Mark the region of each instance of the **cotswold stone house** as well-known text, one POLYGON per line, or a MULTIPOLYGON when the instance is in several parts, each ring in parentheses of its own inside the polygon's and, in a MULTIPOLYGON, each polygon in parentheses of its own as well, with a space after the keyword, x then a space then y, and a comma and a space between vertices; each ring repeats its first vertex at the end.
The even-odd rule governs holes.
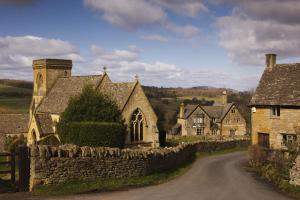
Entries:
POLYGON ((260 145, 264 147, 269 147, 274 149, 285 148, 289 143, 293 143, 296 139, 296 135, 297 131, 300 127, 300 63, 290 64, 276 64, 276 54, 266 54, 266 66, 255 93, 252 98, 250 105, 252 108, 252 143, 260 145))
POLYGON ((2 151, 4 150, 4 146, 5 138, 8 137, 16 137, 14 136, 20 137, 20 135, 22 135, 26 138, 27 137, 28 127, 29 118, 29 114, 0 114, 0 151, 2 151))
POLYGON ((200 135, 207 136, 211 135, 218 136, 241 136, 246 134, 246 122, 244 118, 240 113, 238 109, 234 103, 227 103, 227 96, 226 91, 223 91, 222 104, 218 105, 209 106, 193 105, 187 105, 181 104, 179 114, 175 128, 177 129, 177 134, 184 136, 185 135, 200 135))
POLYGON ((113 83, 108 76, 105 69, 103 75, 83 76, 71 76, 72 60, 42 59, 33 61, 33 66, 34 88, 30 111, 30 123, 28 134, 28 142, 33 143, 40 140, 44 137, 51 135, 56 135, 56 125, 59 121, 60 115, 66 108, 70 98, 80 94, 84 86, 88 84, 92 85, 95 89, 114 100, 117 104, 128 127, 128 133, 126 137, 126 144, 143 144, 154 145, 158 142, 157 125, 157 117, 150 104, 138 80, 132 82, 122 83, 113 83))

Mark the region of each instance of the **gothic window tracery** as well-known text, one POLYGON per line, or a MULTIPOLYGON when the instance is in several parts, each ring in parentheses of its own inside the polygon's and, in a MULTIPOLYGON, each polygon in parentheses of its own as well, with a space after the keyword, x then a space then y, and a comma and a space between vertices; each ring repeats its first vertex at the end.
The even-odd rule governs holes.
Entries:
POLYGON ((138 142, 143 141, 144 137, 144 125, 145 121, 142 113, 140 109, 136 109, 132 115, 130 125, 130 138, 131 142, 138 142))

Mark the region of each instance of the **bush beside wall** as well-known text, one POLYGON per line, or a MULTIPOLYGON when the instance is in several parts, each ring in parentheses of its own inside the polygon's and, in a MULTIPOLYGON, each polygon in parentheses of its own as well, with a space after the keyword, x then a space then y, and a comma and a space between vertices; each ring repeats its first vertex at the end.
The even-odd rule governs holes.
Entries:
POLYGON ((123 124, 119 123, 109 122, 71 122, 64 125, 60 127, 61 131, 60 139, 62 140, 62 143, 70 143, 75 144, 81 146, 90 146, 94 147, 98 146, 115 147, 124 147, 126 128, 123 124))

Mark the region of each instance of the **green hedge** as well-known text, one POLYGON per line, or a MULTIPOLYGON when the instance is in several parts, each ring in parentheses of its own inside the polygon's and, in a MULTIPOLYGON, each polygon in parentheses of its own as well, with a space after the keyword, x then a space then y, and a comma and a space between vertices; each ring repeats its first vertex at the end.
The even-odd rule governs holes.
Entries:
POLYGON ((75 144, 81 146, 91 146, 95 147, 99 146, 116 147, 124 147, 126 128, 123 124, 119 123, 111 122, 70 122, 72 123, 61 124, 59 127, 59 135, 62 143, 70 143, 75 144))

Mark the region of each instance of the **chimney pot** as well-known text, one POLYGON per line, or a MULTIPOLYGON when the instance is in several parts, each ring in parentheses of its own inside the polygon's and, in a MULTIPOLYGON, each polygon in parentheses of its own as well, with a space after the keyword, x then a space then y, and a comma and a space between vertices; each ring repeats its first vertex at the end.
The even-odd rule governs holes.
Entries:
POLYGON ((268 54, 264 55, 266 56, 266 67, 270 69, 276 65, 276 56, 278 55, 274 54, 268 54))

